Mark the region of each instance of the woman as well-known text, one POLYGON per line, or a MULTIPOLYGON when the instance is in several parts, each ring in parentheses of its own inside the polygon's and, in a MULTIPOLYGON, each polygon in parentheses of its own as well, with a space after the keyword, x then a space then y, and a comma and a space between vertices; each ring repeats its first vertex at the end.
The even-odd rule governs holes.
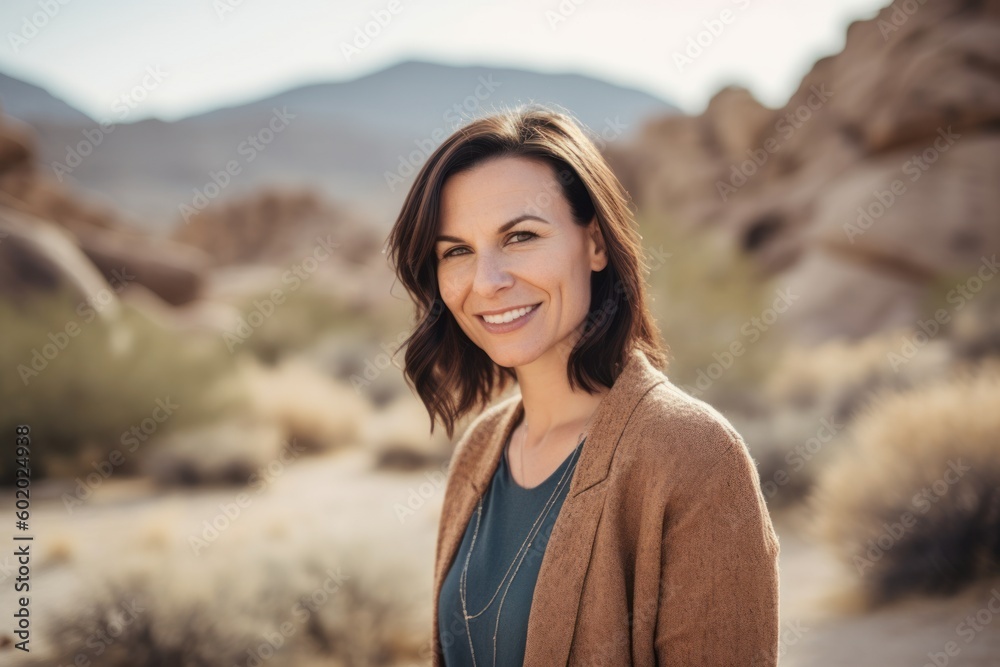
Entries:
POLYGON ((640 240, 627 206, 627 195, 592 142, 569 116, 533 104, 473 121, 442 142, 419 172, 388 240, 397 275, 417 304, 417 326, 408 341, 404 370, 434 420, 442 419, 451 438, 455 422, 515 382, 520 392, 496 403, 473 420, 457 444, 449 470, 437 543, 430 656, 434 665, 713 665, 775 665, 778 651, 778 543, 763 500, 756 468, 741 437, 718 411, 676 387, 661 370, 667 354, 647 305, 640 240))

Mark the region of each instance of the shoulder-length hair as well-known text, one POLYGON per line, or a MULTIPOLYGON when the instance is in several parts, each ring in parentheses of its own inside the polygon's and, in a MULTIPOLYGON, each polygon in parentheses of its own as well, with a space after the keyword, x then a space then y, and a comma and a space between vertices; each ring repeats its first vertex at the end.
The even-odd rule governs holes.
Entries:
POLYGON ((585 227, 595 216, 606 246, 608 266, 591 274, 591 299, 588 315, 580 325, 581 335, 569 355, 567 373, 571 389, 579 386, 593 394, 600 385, 610 388, 626 363, 631 348, 641 349, 656 367, 666 368, 667 348, 649 310, 643 274, 648 272, 636 226, 629 206, 628 195, 593 142, 570 115, 533 103, 482 117, 459 128, 434 151, 420 169, 386 242, 395 272, 416 304, 416 325, 406 342, 404 372, 431 416, 431 434, 437 417, 442 419, 450 439, 456 422, 476 407, 485 407, 517 377, 513 369, 499 366, 464 333, 441 298, 437 281, 437 258, 433 247, 439 230, 441 193, 448 178, 486 161, 504 157, 523 157, 545 161, 552 167, 577 224, 585 227))

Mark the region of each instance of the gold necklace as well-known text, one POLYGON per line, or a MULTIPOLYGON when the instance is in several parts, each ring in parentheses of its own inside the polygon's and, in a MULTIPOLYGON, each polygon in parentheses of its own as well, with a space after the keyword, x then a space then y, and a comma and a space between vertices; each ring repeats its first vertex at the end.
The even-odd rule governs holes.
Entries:
POLYGON ((467 635, 474 667, 476 662, 469 621, 483 614, 492 604, 503 585, 507 575, 516 561, 517 565, 500 601, 493 638, 493 663, 494 667, 496 663, 496 641, 498 633, 500 614, 503 602, 526 554, 541 527, 539 524, 549 512, 554 504, 554 499, 562 487, 567 476, 576 466, 576 455, 583 440, 583 436, 594 415, 592 414, 580 435, 580 441, 575 450, 571 453, 570 458, 574 459, 563 473, 546 502, 541 513, 533 523, 507 571, 501 580, 500 584, 484 608, 479 612, 472 615, 468 614, 466 597, 467 591, 468 568, 481 521, 483 496, 480 497, 477 509, 477 520, 470 546, 459 582, 459 589, 467 635))

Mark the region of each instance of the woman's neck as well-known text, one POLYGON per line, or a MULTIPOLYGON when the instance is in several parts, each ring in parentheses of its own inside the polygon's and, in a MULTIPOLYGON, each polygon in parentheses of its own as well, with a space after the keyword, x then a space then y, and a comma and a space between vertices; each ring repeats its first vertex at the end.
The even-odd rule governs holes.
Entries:
POLYGON ((547 442, 561 442, 570 435, 575 436, 585 427, 609 389, 603 386, 597 394, 591 394, 578 387, 574 390, 570 389, 565 360, 557 360, 552 363, 544 363, 542 358, 530 365, 516 369, 524 413, 518 428, 527 430, 523 435, 526 448, 544 447, 547 442))

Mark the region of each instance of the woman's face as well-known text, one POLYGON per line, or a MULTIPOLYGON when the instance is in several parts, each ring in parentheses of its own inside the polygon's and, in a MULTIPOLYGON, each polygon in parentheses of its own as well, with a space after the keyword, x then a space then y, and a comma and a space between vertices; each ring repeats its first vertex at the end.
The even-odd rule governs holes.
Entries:
POLYGON ((595 217, 586 228, 575 223, 555 172, 546 162, 520 157, 504 157, 490 160, 449 178, 442 190, 440 229, 435 247, 438 283, 443 300, 464 332, 501 367, 523 366, 564 344, 568 353, 579 336, 590 305, 590 273, 602 270, 608 264, 603 242, 595 217), (483 315, 496 315, 492 324, 483 315))

